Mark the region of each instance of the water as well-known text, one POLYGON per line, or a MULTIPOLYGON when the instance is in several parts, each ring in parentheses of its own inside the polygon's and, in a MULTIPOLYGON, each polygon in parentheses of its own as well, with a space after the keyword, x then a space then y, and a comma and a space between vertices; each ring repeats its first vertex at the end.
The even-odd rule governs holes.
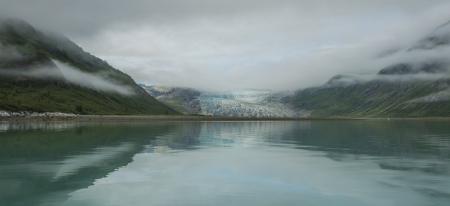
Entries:
POLYGON ((230 205, 261 206, 288 205, 327 206, 404 205, 413 206, 450 205, 450 122, 438 121, 306 121, 302 122, 160 122, 140 124, 122 123, 97 124, 93 123, 26 124, 0 123, 0 205, 5 206, 23 205, 100 206, 129 205, 138 206, 177 206, 230 205))

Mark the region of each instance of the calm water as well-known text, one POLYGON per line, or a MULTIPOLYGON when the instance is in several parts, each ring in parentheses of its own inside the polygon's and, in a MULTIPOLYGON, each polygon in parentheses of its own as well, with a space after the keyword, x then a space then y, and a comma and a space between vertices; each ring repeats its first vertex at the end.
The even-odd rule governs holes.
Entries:
POLYGON ((77 124, 73 123, 57 124, 0 124, 0 206, 60 205, 65 206, 123 206, 205 206, 214 205, 271 206, 280 205, 331 206, 400 205, 415 206, 450 205, 450 122, 428 121, 316 121, 312 122, 183 122, 138 124, 77 124))

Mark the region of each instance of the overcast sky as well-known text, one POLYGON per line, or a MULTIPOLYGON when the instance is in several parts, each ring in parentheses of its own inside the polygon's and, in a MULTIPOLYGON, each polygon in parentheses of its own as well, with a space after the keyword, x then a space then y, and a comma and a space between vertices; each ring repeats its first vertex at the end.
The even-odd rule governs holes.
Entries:
POLYGON ((0 15, 22 18, 38 27, 64 34, 80 45, 87 51, 106 60, 115 67, 131 75, 139 83, 184 86, 214 90, 251 88, 280 90, 301 88, 321 84, 334 75, 340 73, 370 73, 379 69, 387 62, 377 61, 376 57, 383 51, 404 47, 430 32, 437 26, 450 20, 450 1, 444 0, 311 0, 145 0, 0 0, 0 15))

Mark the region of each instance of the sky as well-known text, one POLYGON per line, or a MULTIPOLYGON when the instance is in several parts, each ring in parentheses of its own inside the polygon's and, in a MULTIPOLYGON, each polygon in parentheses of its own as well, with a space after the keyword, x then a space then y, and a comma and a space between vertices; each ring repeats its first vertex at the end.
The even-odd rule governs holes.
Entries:
POLYGON ((107 61, 112 65, 130 75, 139 83, 189 87, 208 90, 260 89, 291 90, 320 85, 336 74, 359 73, 372 73, 393 62, 379 59, 381 53, 395 49, 407 47, 426 35, 438 26, 450 20, 450 2, 446 0, 327 0, 137 0, 0 0, 0 15, 24 19, 38 28, 63 34, 67 36, 87 51, 107 61))

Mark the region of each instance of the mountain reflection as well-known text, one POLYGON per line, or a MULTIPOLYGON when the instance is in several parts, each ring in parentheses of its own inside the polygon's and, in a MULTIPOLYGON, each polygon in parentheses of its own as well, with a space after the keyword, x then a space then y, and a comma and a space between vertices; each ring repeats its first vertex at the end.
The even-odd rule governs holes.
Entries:
MULTIPOLYGON (((303 121, 301 122, 184 122, 120 123, 99 124, 89 123, 58 123, 22 124, 0 124, 0 200, 8 205, 60 205, 71 197, 74 192, 94 186, 98 180, 109 179, 111 175, 134 164, 136 155, 147 154, 167 154, 174 153, 186 154, 190 151, 204 151, 206 156, 210 155, 219 161, 227 156, 214 156, 214 149, 221 152, 228 151, 219 148, 235 148, 239 152, 243 153, 241 159, 251 161, 284 161, 275 159, 269 151, 285 152, 298 151, 314 158, 325 158, 340 164, 345 162, 359 164, 363 162, 378 165, 379 169, 393 174, 391 179, 379 179, 376 183, 391 188, 409 188, 419 194, 426 195, 430 198, 450 200, 450 192, 446 187, 450 185, 450 162, 450 129, 447 122, 430 121, 303 121), (255 151, 268 151, 259 157, 247 157, 246 151, 255 151), (412 178, 420 174, 420 179, 412 178)), ((295 159, 282 164, 295 164, 295 159)), ((316 167, 313 163, 304 167, 316 167)), ((197 161, 192 160, 192 164, 201 164, 197 161)))
POLYGON ((58 202, 65 199, 67 194, 78 189, 89 187, 96 179, 104 177, 118 168, 126 165, 131 162, 134 155, 140 152, 158 136, 171 131, 172 126, 163 124, 141 125, 106 125, 72 125, 68 127, 41 125, 26 126, 27 130, 16 130, 23 127, 14 127, 6 132, 0 134, 0 199, 11 203, 7 205, 34 205, 42 201, 58 202), (46 200, 50 196, 55 200, 46 200))

